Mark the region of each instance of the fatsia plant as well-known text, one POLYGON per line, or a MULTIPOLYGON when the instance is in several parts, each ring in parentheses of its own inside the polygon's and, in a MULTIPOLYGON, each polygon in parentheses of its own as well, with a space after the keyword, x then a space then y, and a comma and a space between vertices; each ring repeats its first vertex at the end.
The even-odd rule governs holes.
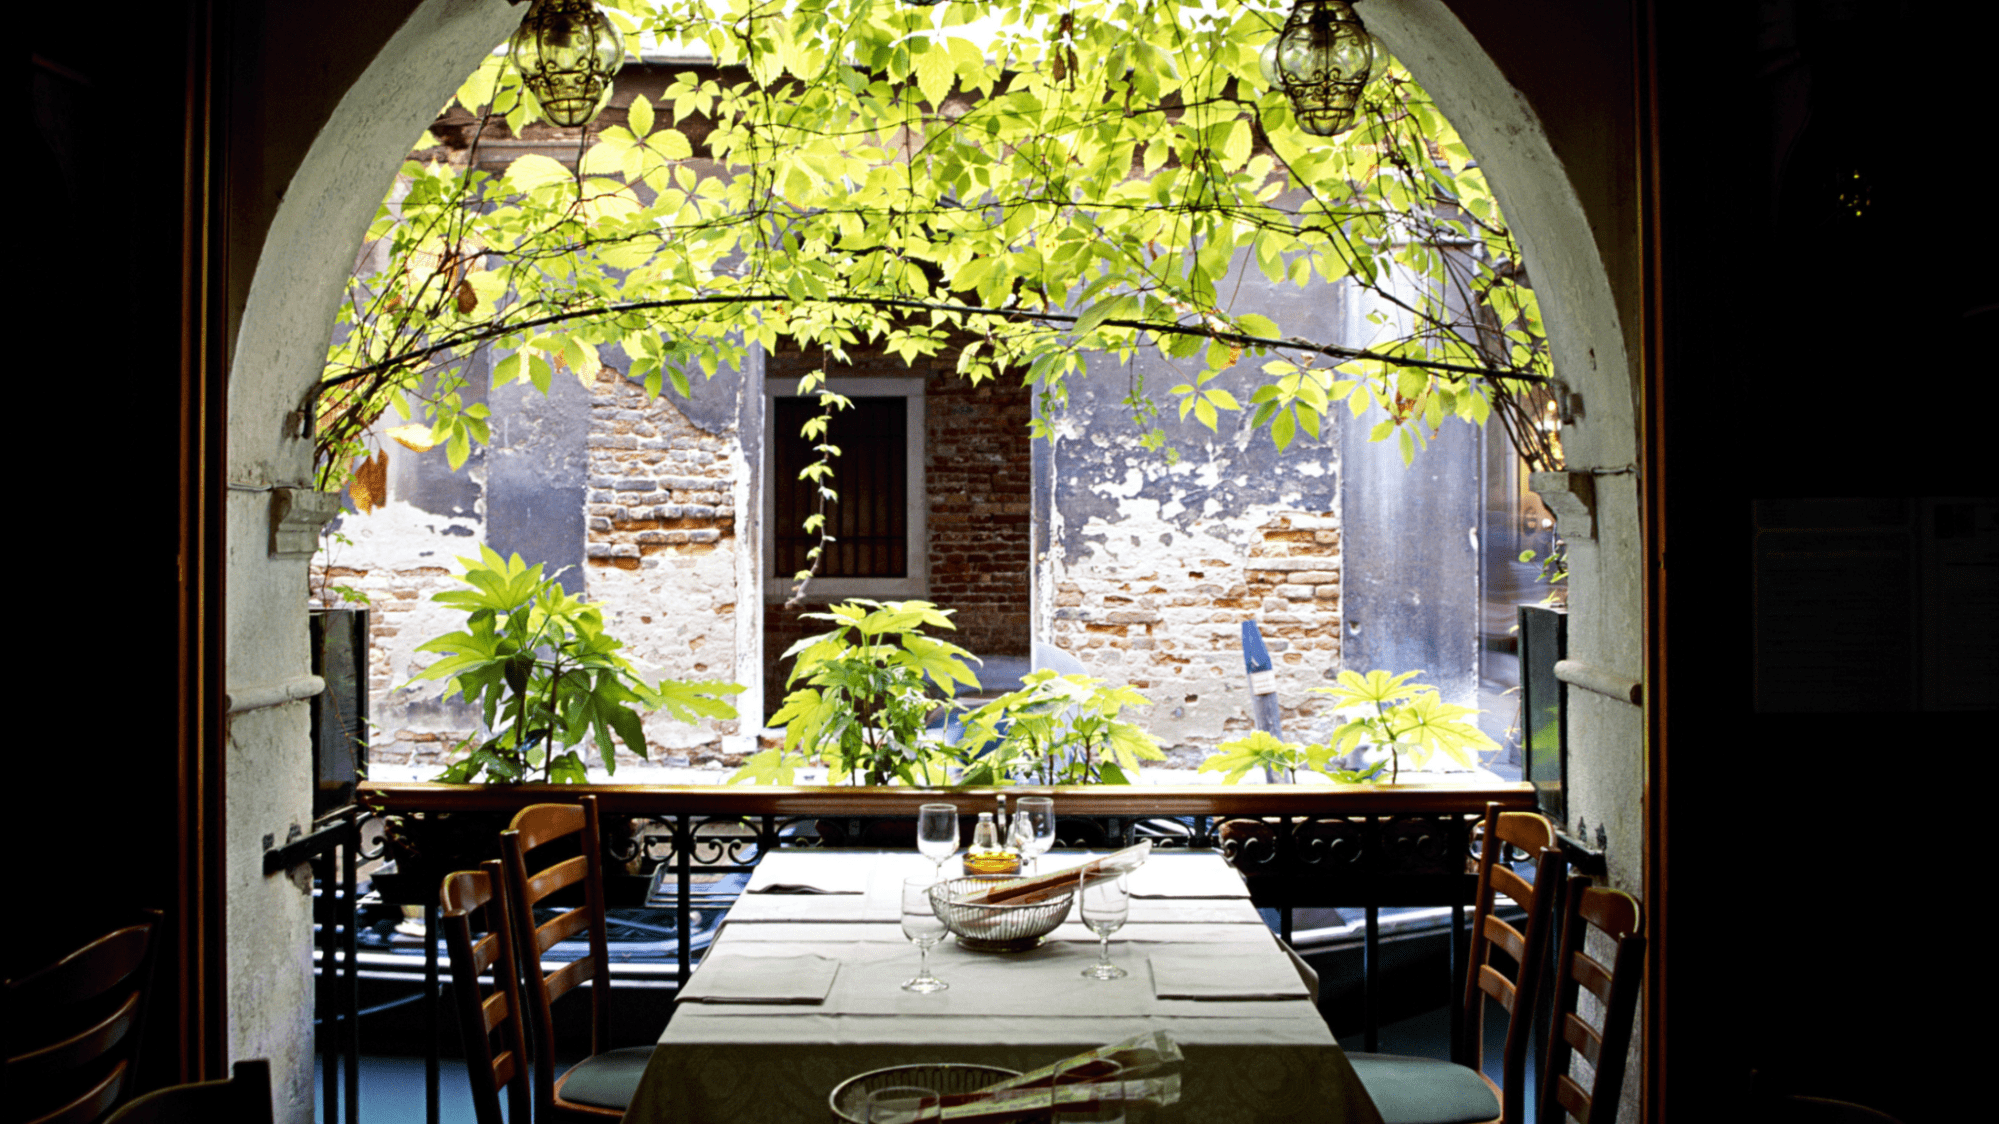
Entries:
POLYGON ((953 629, 949 611, 920 600, 884 603, 866 599, 855 599, 802 617, 832 622, 836 628, 798 641, 782 655, 797 658, 785 685, 805 684, 789 693, 772 721, 785 727, 783 745, 756 753, 730 780, 789 784, 799 762, 818 754, 828 763, 831 780, 883 786, 896 779, 908 784, 943 784, 949 760, 921 737, 927 721, 939 701, 931 695, 932 684, 950 699, 960 684, 977 690, 979 681, 964 660, 975 659, 966 649, 923 633, 924 628, 953 629))
POLYGON ((623 643, 606 634, 600 607, 569 594, 540 564, 526 566, 518 554, 506 559, 482 544, 480 558, 460 558, 467 588, 433 594, 433 600, 466 612, 465 628, 423 643, 416 651, 445 654, 410 681, 447 679, 445 699, 457 694, 479 706, 487 738, 472 737, 458 749, 465 754, 437 779, 448 782, 536 780, 565 783, 585 783, 587 768, 578 747, 594 745, 607 772, 616 771, 614 735, 641 758, 649 756, 640 711, 664 709, 682 722, 735 718, 738 712, 722 698, 742 691, 741 685, 716 681, 645 681, 619 652, 623 643))
POLYGON ((1148 706, 1150 700, 1129 685, 1109 686, 1102 679, 1079 674, 1061 675, 1045 668, 1025 675, 1022 688, 994 699, 963 716, 964 733, 955 746, 964 764, 961 784, 1003 785, 1019 777, 1042 784, 1129 783, 1137 777, 1141 761, 1165 759, 1154 737, 1138 725, 1119 717, 1124 708, 1148 706))
POLYGON ((1338 756, 1330 743, 1308 744, 1284 740, 1265 731, 1257 730, 1219 743, 1216 752, 1201 763, 1198 772, 1221 772, 1225 784, 1236 784, 1252 770, 1263 770, 1272 781, 1296 782, 1299 769, 1321 773, 1334 782, 1361 783, 1376 780, 1390 762, 1386 757, 1362 769, 1335 768, 1331 762, 1338 756))
MULTIPOLYGON (((1284 6, 1253 0, 1015 0, 923 6, 874 0, 616 0, 609 12, 635 47, 646 41, 713 58, 583 135, 574 167, 535 153, 489 174, 463 148, 409 163, 370 231, 381 252, 352 283, 313 402, 323 487, 335 487, 370 446, 384 410, 415 419, 392 435, 419 448, 442 443, 455 466, 487 435, 484 408, 462 389, 473 349, 494 346, 493 383, 595 377, 611 348, 652 393, 741 361, 750 345, 822 347, 837 360, 865 340, 906 358, 950 352, 970 380, 1012 373, 1039 385, 1044 409, 1057 411, 1087 352, 1161 351, 1185 376, 1177 385, 1134 388, 1129 401, 1150 445, 1163 446, 1162 405, 1211 427, 1236 410, 1281 446, 1320 434, 1343 407, 1409 456, 1450 417, 1481 423, 1495 411, 1535 468, 1557 468, 1542 429, 1550 355, 1518 247, 1470 150, 1407 71, 1390 60, 1367 86, 1356 128, 1330 140, 1302 132, 1284 95, 1261 76, 1258 56, 1284 21, 1284 6), (1378 331, 1373 341, 1312 341, 1236 301, 1227 280, 1236 262, 1292 287, 1349 282, 1369 292, 1378 331), (1264 376, 1246 402, 1212 384, 1214 372, 1255 363, 1264 376)), ((541 113, 516 72, 495 55, 457 90, 472 148, 502 121, 517 135, 541 113)))
POLYGON ((1408 682, 1423 673, 1419 670, 1393 675, 1381 669, 1364 674, 1343 670, 1333 686, 1312 689, 1335 697, 1337 713, 1352 716, 1333 731, 1328 741, 1329 758, 1344 756, 1365 742, 1388 756, 1391 783, 1397 779, 1404 756, 1414 768, 1421 769, 1440 751, 1467 769, 1476 767, 1475 752, 1496 750, 1500 747, 1467 719, 1479 713, 1476 709, 1444 702, 1434 686, 1408 682))

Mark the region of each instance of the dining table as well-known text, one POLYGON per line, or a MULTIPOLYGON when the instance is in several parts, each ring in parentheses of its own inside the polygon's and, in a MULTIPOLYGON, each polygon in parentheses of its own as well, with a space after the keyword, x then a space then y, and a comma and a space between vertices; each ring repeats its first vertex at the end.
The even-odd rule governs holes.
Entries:
MULTIPOLYGON (((1084 927, 1076 908, 1037 948, 1009 955, 968 951, 949 938, 929 951, 930 969, 951 987, 924 995, 899 987, 918 970, 918 950, 899 928, 903 879, 940 873, 926 857, 907 851, 776 849, 763 858, 682 991, 628 1108, 627 1122, 834 1121, 828 1098, 835 1085, 856 1074, 902 1064, 957 1062, 1030 1070, 1146 1032, 1167 1031, 1183 1052, 1178 1102, 1133 1110, 1132 1120, 1376 1122, 1379 1114, 1315 1005, 1295 959, 1265 925, 1239 875, 1216 852, 1156 852, 1128 878, 1130 917, 1110 940, 1110 959, 1129 973, 1119 980, 1084 979, 1082 972, 1098 960, 1098 937, 1084 927)), ((1081 863, 1093 853, 1055 853, 1040 857, 1041 872, 1081 863)), ((944 878, 959 874, 955 858, 940 870, 944 878)))

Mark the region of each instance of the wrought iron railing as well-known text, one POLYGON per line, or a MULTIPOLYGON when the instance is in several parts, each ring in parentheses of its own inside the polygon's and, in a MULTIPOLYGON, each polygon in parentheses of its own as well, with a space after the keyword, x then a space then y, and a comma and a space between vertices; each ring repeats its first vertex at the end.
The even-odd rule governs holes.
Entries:
POLYGON ((1490 801, 1507 808, 1533 808, 1532 787, 1514 783, 1377 786, 1122 787, 1114 786, 948 790, 852 787, 458 786, 406 783, 361 785, 357 805, 323 818, 314 834, 271 853, 266 864, 312 856, 319 885, 319 1007, 325 1120, 358 1121, 359 983, 356 900, 362 866, 386 856, 394 862, 372 873, 372 887, 385 903, 422 906, 424 918, 422 1008, 427 1034, 427 1120, 438 1121, 440 971, 437 949, 437 891, 444 874, 498 855, 498 832, 520 807, 595 794, 605 822, 609 902, 672 909, 677 931, 675 983, 696 965, 694 913, 727 906, 702 892, 702 879, 749 872, 772 849, 794 847, 908 847, 919 804, 940 800, 955 802, 969 819, 1006 797, 1040 794, 1055 797, 1060 846, 1104 847, 1151 839, 1156 847, 1216 849, 1244 875, 1255 905, 1277 911, 1281 936, 1290 939, 1296 909, 1349 906, 1364 910, 1363 1016, 1367 1049, 1375 1049, 1379 908, 1424 905, 1452 907, 1451 972, 1461 973, 1463 907, 1475 894, 1475 878, 1466 872, 1474 826, 1490 801))

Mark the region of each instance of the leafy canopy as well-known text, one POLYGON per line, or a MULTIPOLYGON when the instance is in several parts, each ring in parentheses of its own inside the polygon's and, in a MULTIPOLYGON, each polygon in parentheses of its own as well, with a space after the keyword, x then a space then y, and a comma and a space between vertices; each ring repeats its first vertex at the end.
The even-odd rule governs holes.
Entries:
MULTIPOLYGON (((461 395, 466 359, 481 344, 499 348, 493 384, 526 380, 543 389, 562 371, 592 382, 613 345, 652 394, 742 360, 749 346, 818 345, 840 360, 865 341, 907 358, 955 352, 957 371, 975 381, 1010 373, 1042 388, 1044 409, 1056 412, 1087 351, 1159 350, 1185 377, 1170 388, 1135 388, 1129 401, 1149 446, 1164 446, 1156 399, 1211 428, 1238 410, 1280 446, 1319 435, 1342 404, 1409 457, 1449 417, 1481 423, 1495 410, 1536 467, 1553 467, 1541 423, 1548 355, 1536 301, 1490 187, 1460 137, 1401 65, 1389 61, 1368 88, 1357 128, 1331 141, 1299 131, 1284 97, 1261 78, 1257 57, 1285 14, 1262 0, 1011 0, 924 8, 883 0, 610 0, 628 41, 711 55, 716 65, 679 70, 661 99, 635 98, 624 121, 588 132, 573 168, 543 155, 520 156, 499 176, 443 160, 409 163, 370 231, 387 260, 354 279, 314 402, 323 488, 339 484, 386 410, 414 420, 392 434, 415 449, 442 444, 455 468, 488 436, 485 408, 461 395), (1265 315, 1238 308, 1225 278, 1235 260, 1298 287, 1350 280, 1373 294, 1378 337, 1363 350, 1298 338, 1265 315), (1247 361, 1264 376, 1246 403, 1210 384, 1216 372, 1247 361)), ((454 100, 482 124, 503 119, 517 136, 540 112, 515 73, 496 55, 467 79, 454 100)))

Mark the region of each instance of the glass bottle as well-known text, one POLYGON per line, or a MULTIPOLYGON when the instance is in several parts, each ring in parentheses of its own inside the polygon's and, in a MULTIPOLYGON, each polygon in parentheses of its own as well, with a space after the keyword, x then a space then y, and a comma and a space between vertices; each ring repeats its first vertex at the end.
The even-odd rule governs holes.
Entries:
POLYGON ((1020 857, 1018 852, 1009 850, 1002 844, 994 812, 981 812, 974 830, 973 840, 963 860, 963 870, 966 875, 1012 875, 1020 873, 1020 857))

